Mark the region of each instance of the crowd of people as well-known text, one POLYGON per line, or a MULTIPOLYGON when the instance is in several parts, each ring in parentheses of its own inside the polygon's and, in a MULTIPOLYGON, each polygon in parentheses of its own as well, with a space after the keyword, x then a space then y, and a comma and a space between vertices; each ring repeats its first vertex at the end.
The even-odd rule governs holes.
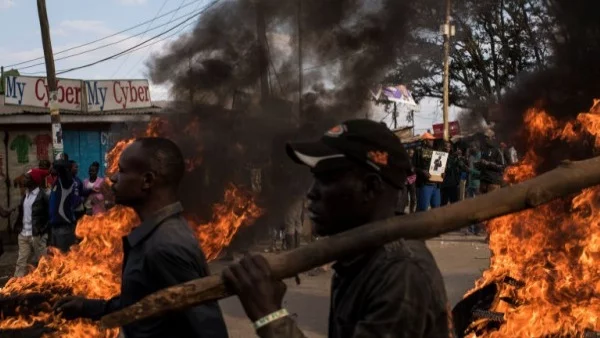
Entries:
MULTIPOLYGON (((515 148, 496 141, 493 132, 489 131, 476 137, 460 139, 455 142, 446 142, 428 133, 422 135, 418 143, 414 143, 406 149, 411 166, 397 206, 397 214, 419 212, 453 203, 498 189, 504 185, 504 172, 507 167, 516 164, 518 160, 515 148), (444 171, 441 177, 433 178, 430 171, 432 162, 434 162, 434 170, 444 166, 439 153, 433 158, 434 151, 448 153, 444 171)), ((298 198, 288 207, 280 224, 274 224, 270 230, 271 242, 266 252, 273 252, 298 248, 301 238, 311 241, 318 237, 314 233, 308 234, 303 230, 304 224, 308 219, 307 209, 308 199, 303 196, 298 198)), ((478 235, 485 232, 481 225, 473 225, 464 231, 465 235, 478 235)))
MULTIPOLYGON (((420 146, 408 149, 408 153, 411 160, 411 172, 406 181, 406 186, 401 193, 403 197, 398 206, 399 212, 418 212, 438 207, 489 192, 502 187, 505 183, 503 178, 505 169, 509 166, 517 163, 518 159, 514 147, 509 147, 503 142, 498 144, 492 132, 487 132, 482 140, 475 138, 467 142, 461 141, 453 143, 449 141, 443 143, 432 135, 428 133, 422 134, 420 146), (438 151, 448 153, 445 170, 440 180, 434 180, 430 172, 433 151, 438 151)), ((468 229, 468 233, 478 234, 482 229, 474 225, 468 229)))
POLYGON ((98 176, 100 168, 99 162, 93 162, 88 169, 88 177, 82 181, 79 177, 79 165, 74 161, 68 159, 68 155, 64 154, 52 164, 44 160, 39 163, 38 167, 29 170, 14 181, 21 190, 22 196, 19 205, 8 210, 0 208, 0 217, 7 217, 16 212, 16 219, 12 224, 11 231, 17 235, 18 243, 18 255, 14 277, 24 277, 28 272, 29 264, 36 266, 41 256, 47 254, 47 246, 53 246, 66 253, 77 240, 75 230, 77 221, 86 214, 91 215, 105 212, 105 193, 104 178, 98 176))

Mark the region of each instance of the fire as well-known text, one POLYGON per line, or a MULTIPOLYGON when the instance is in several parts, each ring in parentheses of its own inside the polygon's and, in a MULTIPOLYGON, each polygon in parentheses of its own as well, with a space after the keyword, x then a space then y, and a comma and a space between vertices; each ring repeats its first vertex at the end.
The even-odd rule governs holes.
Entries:
MULTIPOLYGON (((476 333, 471 333, 468 337, 583 337, 586 330, 600 331, 600 270, 597 265, 600 258, 600 188, 595 187, 584 191, 571 199, 565 199, 531 210, 498 218, 487 223, 490 233, 490 248, 493 253, 490 267, 476 283, 476 288, 469 293, 491 283, 497 283, 498 291, 489 311, 504 313, 504 322, 497 330, 486 327, 489 323, 485 318, 470 325, 476 333), (507 276, 522 282, 521 286, 502 282, 507 276)), ((600 109, 596 101, 589 113, 580 113, 574 121, 560 122, 538 109, 530 109, 525 116, 525 131, 531 146, 557 140, 572 142, 584 140, 590 136, 593 140, 590 146, 600 147, 600 109)), ((514 183, 534 176, 543 160, 532 150, 528 150, 521 164, 507 171, 506 178, 514 183)))
MULTIPOLYGON (((106 169, 107 177, 112 174, 118 172, 118 160, 120 155, 125 148, 135 140, 135 138, 129 138, 131 139, 122 140, 118 141, 112 149, 107 153, 106 157, 108 165, 106 169)), ((159 118, 152 118, 145 130, 144 136, 149 137, 155 137, 159 136, 161 127, 165 122, 159 118)), ((109 180, 106 181, 110 184, 109 180)))
POLYGON ((212 260, 218 257, 222 249, 228 245, 237 231, 242 225, 254 222, 263 212, 254 202, 251 194, 233 185, 231 185, 225 192, 223 202, 213 206, 213 217, 210 223, 196 225, 192 220, 187 220, 194 225, 195 231, 204 252, 208 260, 212 260))
MULTIPOLYGON (((32 293, 50 291, 48 302, 51 304, 67 295, 80 295, 92 298, 101 298, 108 299, 119 294, 120 287, 122 248, 122 242, 121 237, 127 234, 138 221, 134 212, 128 208, 116 207, 111 209, 105 214, 92 217, 84 216, 79 222, 76 230, 77 236, 83 238, 82 242, 75 246, 65 255, 50 247, 51 254, 41 259, 39 265, 33 272, 22 278, 12 278, 1 291, 1 295, 32 293), (55 290, 64 290, 64 292, 52 292, 55 290)), ((103 332, 88 320, 66 321, 46 311, 31 317, 9 317, 0 322, 0 329, 29 327, 36 321, 45 322, 47 326, 57 329, 58 336, 83 337, 85 332, 95 337, 115 337, 119 332, 114 330, 103 332)))
MULTIPOLYGON (((119 330, 104 330, 89 320, 67 321, 52 313, 50 305, 64 296, 73 295, 95 298, 108 299, 119 294, 120 289, 122 254, 122 237, 127 235, 140 221, 132 209, 117 206, 100 215, 83 217, 77 224, 76 235, 83 240, 65 254, 51 248, 48 256, 42 257, 37 268, 23 278, 12 278, 0 292, 0 297, 41 293, 46 298, 33 314, 31 309, 16 308, 17 316, 2 316, 0 322, 0 330, 26 328, 40 322, 57 331, 47 336, 54 337, 116 337, 119 330)), ((185 215, 209 261, 217 258, 223 248, 229 244, 237 231, 241 226, 252 224, 263 212, 257 205, 254 195, 232 184, 225 189, 223 202, 214 205, 212 219, 209 223, 196 222, 194 215, 185 215)), ((132 143, 135 139, 127 139, 117 143, 107 156, 109 164, 107 172, 112 173, 116 171, 118 158, 127 145, 132 143)), ((155 118, 149 125, 144 135, 149 136, 157 136, 164 122, 155 118)))

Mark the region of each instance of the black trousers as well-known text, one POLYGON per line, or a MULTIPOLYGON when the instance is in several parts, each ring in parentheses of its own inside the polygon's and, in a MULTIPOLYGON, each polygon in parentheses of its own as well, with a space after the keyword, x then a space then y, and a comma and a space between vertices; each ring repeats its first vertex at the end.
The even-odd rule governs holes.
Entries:
POLYGON ((458 186, 443 187, 442 186, 440 190, 441 194, 441 206, 445 205, 449 203, 455 203, 459 201, 459 186, 457 185, 458 186))

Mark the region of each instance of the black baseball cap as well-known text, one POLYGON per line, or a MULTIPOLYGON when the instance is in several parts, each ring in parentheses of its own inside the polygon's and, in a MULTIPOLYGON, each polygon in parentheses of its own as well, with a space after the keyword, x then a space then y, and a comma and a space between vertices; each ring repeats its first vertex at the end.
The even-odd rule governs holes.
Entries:
POLYGON ((380 174, 383 179, 397 188, 404 186, 407 174, 410 169, 410 159, 399 139, 385 124, 365 119, 355 119, 346 121, 330 129, 317 142, 288 143, 286 147, 287 153, 295 162, 309 166, 313 172, 320 172, 345 168, 358 164, 364 165, 371 170, 380 174))

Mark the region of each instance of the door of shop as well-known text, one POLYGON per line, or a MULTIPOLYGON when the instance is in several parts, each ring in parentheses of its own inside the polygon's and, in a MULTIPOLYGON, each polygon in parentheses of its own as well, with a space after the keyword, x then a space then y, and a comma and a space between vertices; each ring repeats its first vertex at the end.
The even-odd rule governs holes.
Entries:
POLYGON ((75 161, 79 164, 79 176, 82 180, 86 177, 89 166, 94 162, 98 162, 100 165, 100 176, 104 176, 105 165, 104 161, 107 148, 107 140, 106 133, 99 131, 92 131, 64 130, 63 132, 64 152, 68 154, 69 158, 75 161))

